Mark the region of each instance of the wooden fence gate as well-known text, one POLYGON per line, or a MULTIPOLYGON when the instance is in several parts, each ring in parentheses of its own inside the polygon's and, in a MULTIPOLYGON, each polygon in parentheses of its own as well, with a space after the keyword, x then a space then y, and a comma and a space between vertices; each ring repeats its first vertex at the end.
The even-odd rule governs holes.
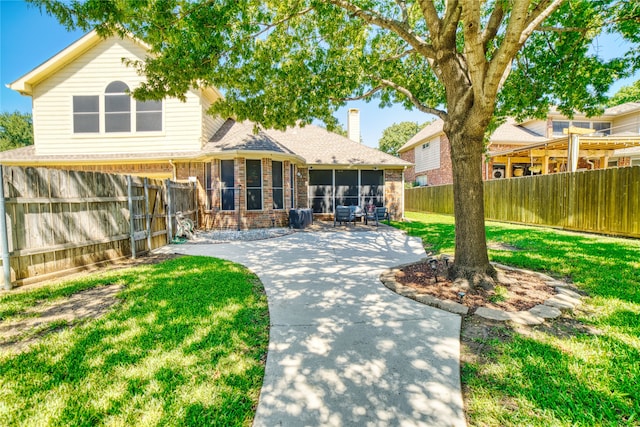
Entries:
POLYGON ((148 252, 172 241, 176 212, 181 211, 186 216, 197 218, 197 201, 195 184, 156 180, 122 175, 40 168, 0 167, 1 184, 0 189, 0 233, 4 287, 9 290, 14 284, 25 284, 43 280, 58 275, 89 268, 94 265, 148 252))

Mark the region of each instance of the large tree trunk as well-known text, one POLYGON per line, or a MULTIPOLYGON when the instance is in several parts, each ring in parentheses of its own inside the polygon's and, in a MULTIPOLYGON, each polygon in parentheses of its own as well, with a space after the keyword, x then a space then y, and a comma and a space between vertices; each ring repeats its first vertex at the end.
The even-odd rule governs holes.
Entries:
POLYGON ((493 288, 496 275, 495 269, 491 265, 488 258, 484 218, 484 204, 482 170, 482 165, 484 146, 483 142, 484 134, 483 126, 476 122, 472 124, 468 121, 457 121, 457 126, 444 126, 451 145, 451 149, 454 192, 455 240, 455 260, 449 271, 449 277, 457 282, 461 288, 474 288, 478 286, 487 289, 493 288))

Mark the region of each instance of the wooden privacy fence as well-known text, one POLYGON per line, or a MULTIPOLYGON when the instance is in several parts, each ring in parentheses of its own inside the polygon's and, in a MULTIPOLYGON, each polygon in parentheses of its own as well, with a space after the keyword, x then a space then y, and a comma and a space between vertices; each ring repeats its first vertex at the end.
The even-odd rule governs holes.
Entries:
POLYGON ((0 167, 2 182, 0 189, 0 234, 5 288, 10 289, 12 285, 39 281, 55 275, 85 268, 92 265, 146 252, 165 245, 172 240, 176 211, 182 211, 185 216, 197 217, 197 201, 195 184, 156 180, 121 175, 39 168, 0 167))
MULTIPOLYGON (((572 230, 633 237, 640 237, 640 166, 605 169, 572 173, 564 173, 488 181, 484 183, 485 217, 493 220, 549 226, 572 230)), ((453 185, 444 186, 407 189, 405 193, 405 210, 410 211, 417 211, 453 214, 453 185)))

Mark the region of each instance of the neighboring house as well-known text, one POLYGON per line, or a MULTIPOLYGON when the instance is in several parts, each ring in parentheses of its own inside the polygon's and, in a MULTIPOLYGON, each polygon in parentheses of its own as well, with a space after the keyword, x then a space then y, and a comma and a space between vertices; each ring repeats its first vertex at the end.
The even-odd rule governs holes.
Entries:
MULTIPOLYGON (((486 180, 517 176, 558 172, 571 169, 568 151, 570 146, 565 129, 581 134, 575 138, 579 143, 575 164, 577 169, 588 169, 636 165, 640 163, 640 103, 626 103, 606 110, 602 116, 590 118, 578 113, 570 120, 553 108, 546 120, 532 119, 519 123, 510 117, 491 134, 488 149, 488 162, 483 162, 483 175, 486 180)), ((405 170, 405 179, 418 185, 441 185, 453 182, 449 141, 444 133, 442 120, 437 120, 424 128, 399 149, 400 157, 416 165, 405 170)))
MULTIPOLYGON (((173 98, 143 102, 132 99, 128 94, 145 80, 132 68, 124 65, 123 60, 145 60, 148 49, 142 41, 114 38, 103 39, 91 32, 41 65, 8 86, 24 95, 32 97, 35 145, 0 153, 0 164, 133 174, 147 177, 197 181, 200 189, 200 223, 207 228, 234 228, 238 226, 249 228, 287 225, 289 208, 312 208, 316 214, 332 214, 335 206, 373 203, 387 206, 395 218, 403 216, 403 171, 410 163, 312 125, 285 131, 261 130, 256 133, 254 123, 211 117, 207 112, 212 103, 222 96, 215 88, 188 91, 185 103, 173 98)), ((359 116, 350 110, 350 133, 359 135, 359 116)))

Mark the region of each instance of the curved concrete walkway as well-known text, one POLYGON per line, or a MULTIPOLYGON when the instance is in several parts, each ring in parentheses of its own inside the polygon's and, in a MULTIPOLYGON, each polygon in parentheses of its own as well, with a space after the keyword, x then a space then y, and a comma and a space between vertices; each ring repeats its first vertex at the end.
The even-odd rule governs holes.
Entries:
POLYGON ((279 238, 259 241, 201 245, 172 245, 168 250, 181 254, 214 256, 243 264, 257 274, 265 286, 270 310, 271 329, 265 376, 254 426, 465 426, 459 378, 459 316, 426 306, 398 295, 385 288, 378 279, 379 274, 389 267, 418 260, 426 255, 420 241, 396 231, 350 233, 332 232, 314 233, 302 232, 279 238))

